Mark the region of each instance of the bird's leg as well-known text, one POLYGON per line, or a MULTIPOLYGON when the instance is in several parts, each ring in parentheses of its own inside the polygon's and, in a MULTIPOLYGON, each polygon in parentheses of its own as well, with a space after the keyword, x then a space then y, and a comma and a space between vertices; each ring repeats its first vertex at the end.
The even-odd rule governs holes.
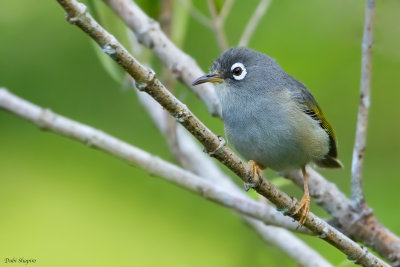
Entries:
POLYGON ((308 186, 308 174, 307 176, 305 165, 302 169, 303 178, 304 188, 304 194, 301 200, 298 204, 293 214, 295 214, 299 213, 300 210, 302 210, 301 216, 299 220, 299 224, 300 226, 304 224, 307 218, 309 211, 310 204, 310 200, 308 186))
POLYGON ((250 188, 254 188, 260 180, 262 176, 262 171, 260 171, 266 168, 262 165, 252 160, 251 160, 248 162, 249 166, 249 174, 250 172, 249 178, 249 182, 244 184, 245 189, 247 192, 250 188))

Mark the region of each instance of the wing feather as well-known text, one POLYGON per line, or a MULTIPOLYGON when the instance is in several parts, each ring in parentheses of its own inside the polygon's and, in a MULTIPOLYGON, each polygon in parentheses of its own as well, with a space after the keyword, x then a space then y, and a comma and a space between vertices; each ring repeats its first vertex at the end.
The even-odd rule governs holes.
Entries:
POLYGON ((329 138, 329 150, 326 156, 315 164, 319 165, 318 166, 326 168, 339 168, 343 167, 342 163, 337 159, 338 155, 337 148, 337 139, 334 131, 331 125, 328 121, 321 109, 312 95, 302 83, 292 77, 288 75, 290 78, 288 78, 287 82, 289 86, 290 90, 298 92, 292 92, 298 102, 299 101, 304 107, 304 112, 308 115, 315 120, 319 122, 320 127, 324 129, 327 133, 329 138))

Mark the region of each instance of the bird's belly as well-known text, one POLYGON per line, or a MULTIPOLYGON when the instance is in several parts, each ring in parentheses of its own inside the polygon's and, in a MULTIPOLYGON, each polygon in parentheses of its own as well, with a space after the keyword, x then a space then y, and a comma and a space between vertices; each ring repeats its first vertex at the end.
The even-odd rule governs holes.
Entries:
POLYGON ((283 171, 301 168, 311 161, 321 158, 328 152, 328 142, 327 135, 319 125, 310 120, 302 121, 305 117, 301 117, 297 122, 285 123, 266 120, 262 122, 252 120, 239 122, 231 124, 225 124, 225 130, 228 140, 240 154, 248 160, 253 160, 267 167, 277 171, 283 171))

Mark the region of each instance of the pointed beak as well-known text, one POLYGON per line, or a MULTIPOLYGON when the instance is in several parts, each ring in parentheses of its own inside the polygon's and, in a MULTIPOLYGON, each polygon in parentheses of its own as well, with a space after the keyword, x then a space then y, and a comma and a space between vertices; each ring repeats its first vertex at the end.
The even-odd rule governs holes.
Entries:
POLYGON ((214 83, 218 82, 222 82, 223 80, 222 76, 220 74, 216 73, 210 73, 200 77, 194 81, 193 80, 192 86, 198 85, 201 84, 208 82, 214 83))

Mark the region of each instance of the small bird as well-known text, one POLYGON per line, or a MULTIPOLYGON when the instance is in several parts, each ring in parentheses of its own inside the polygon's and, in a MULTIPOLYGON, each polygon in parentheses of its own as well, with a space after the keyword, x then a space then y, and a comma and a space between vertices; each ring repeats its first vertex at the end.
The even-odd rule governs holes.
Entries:
POLYGON ((342 164, 337 157, 337 140, 333 130, 313 96, 303 84, 285 72, 271 57, 251 49, 239 47, 226 50, 215 60, 209 74, 200 77, 193 82, 192 86, 208 82, 215 83, 216 92, 221 104, 226 137, 236 150, 249 161, 250 170, 253 175, 261 176, 261 171, 267 167, 279 172, 300 169, 302 170, 304 186, 304 194, 299 204, 294 209, 293 213, 297 215, 301 211, 299 225, 304 224, 308 216, 310 201, 306 169, 306 165, 312 162, 322 168, 341 168, 342 164))

